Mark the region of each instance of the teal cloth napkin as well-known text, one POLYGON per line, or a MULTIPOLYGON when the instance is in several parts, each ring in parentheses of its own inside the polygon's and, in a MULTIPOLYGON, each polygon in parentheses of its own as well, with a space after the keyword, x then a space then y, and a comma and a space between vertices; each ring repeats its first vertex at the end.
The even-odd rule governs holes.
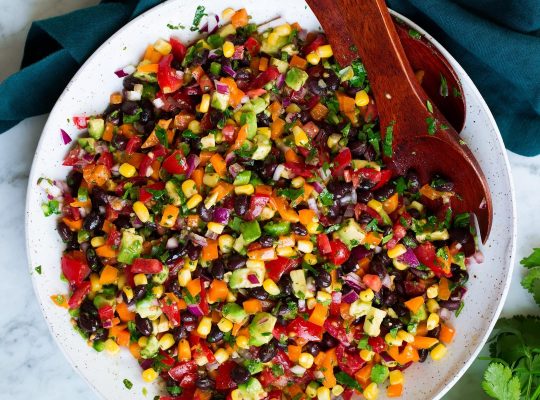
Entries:
MULTIPOLYGON (((387 0, 390 7, 410 18, 428 31, 447 48, 469 74, 482 93, 495 117, 500 128, 507 148, 522 155, 531 156, 540 154, 540 0, 387 0)), ((161 2, 160 0, 105 0, 96 6, 79 10, 62 16, 34 22, 28 35, 20 72, 9 77, 0 84, 0 133, 9 129, 25 118, 49 112, 68 82, 80 66, 102 42, 132 18, 161 2)))

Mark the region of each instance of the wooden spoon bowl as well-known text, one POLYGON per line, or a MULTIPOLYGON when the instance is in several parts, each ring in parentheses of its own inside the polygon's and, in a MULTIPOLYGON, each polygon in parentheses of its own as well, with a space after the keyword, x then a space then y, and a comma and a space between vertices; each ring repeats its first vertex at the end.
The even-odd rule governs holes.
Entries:
POLYGON ((385 155, 385 161, 396 174, 403 174, 412 169, 419 174, 422 183, 427 183, 434 175, 441 175, 450 179, 454 184, 454 190, 459 196, 454 196, 452 202, 454 212, 470 212, 477 215, 482 241, 486 241, 491 227, 492 215, 492 202, 487 182, 475 157, 444 116, 428 97, 418 82, 406 56, 395 27, 384 0, 307 0, 322 26, 332 47, 336 60, 343 66, 360 57, 366 68, 378 111, 380 128, 383 140, 392 144, 392 153, 385 155))

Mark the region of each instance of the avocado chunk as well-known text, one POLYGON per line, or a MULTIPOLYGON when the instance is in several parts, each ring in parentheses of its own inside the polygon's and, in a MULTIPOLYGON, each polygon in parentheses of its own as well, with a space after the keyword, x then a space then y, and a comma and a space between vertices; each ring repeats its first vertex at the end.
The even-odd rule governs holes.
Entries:
POLYGON ((97 140, 101 139, 105 129, 105 124, 104 119, 100 118, 91 118, 88 122, 88 132, 91 137, 97 140))
POLYGON ((342 223, 341 227, 336 233, 340 240, 350 249, 354 248, 362 243, 365 237, 365 233, 359 224, 353 219, 349 218, 342 223))
POLYGON ((304 269, 297 269, 299 270, 294 270, 290 272, 290 276, 292 283, 293 292, 296 297, 302 299, 306 299, 307 285, 304 269))
POLYGON ((427 315, 426 309, 424 303, 415 314, 411 313, 411 322, 416 323, 426 320, 428 316, 427 315))
POLYGON ((151 335, 148 339, 147 343, 145 347, 141 349, 140 353, 142 358, 146 359, 153 358, 157 353, 159 349, 159 343, 157 338, 153 335, 151 335))
POLYGON ((159 284, 163 284, 167 280, 169 273, 169 269, 167 265, 163 265, 162 268, 161 272, 158 273, 153 275, 152 278, 152 282, 159 284))
POLYGON ((267 157, 271 150, 272 145, 269 139, 263 135, 259 134, 255 136, 254 141, 256 149, 251 158, 255 160, 263 160, 267 157))
POLYGON ((223 111, 227 109, 230 96, 229 94, 222 94, 215 91, 212 96, 211 102, 211 106, 216 109, 223 111))
POLYGON ((276 323, 277 318, 270 314, 265 312, 260 313, 256 314, 249 326, 249 331, 250 335, 249 344, 255 346, 261 346, 271 341, 273 337, 272 332, 276 323))
POLYGON ((224 317, 228 319, 234 323, 243 323, 247 319, 248 315, 241 306, 235 303, 228 303, 223 306, 222 313, 224 317))
POLYGON ((108 295, 101 293, 99 294, 98 294, 94 297, 93 302, 94 306, 98 309, 103 307, 106 306, 113 306, 115 303, 115 296, 113 295, 108 295))
POLYGON ((80 138, 77 140, 82 149, 91 154, 95 154, 95 146, 96 140, 93 138, 80 138))
POLYGON ((350 315, 356 317, 354 318, 359 318, 368 314, 368 313, 371 308, 371 303, 369 302, 364 302, 359 299, 358 299, 351 304, 349 311, 350 315))
POLYGON ((247 382, 239 385, 238 389, 241 394, 241 398, 244 400, 259 400, 265 398, 267 394, 259 381, 255 377, 250 377, 247 382))
POLYGON ((245 112, 248 111, 252 111, 256 114, 258 114, 264 111, 268 105, 264 98, 260 97, 255 97, 248 102, 243 105, 241 109, 241 111, 245 112))
POLYGON ((143 318, 147 318, 151 320, 156 320, 162 313, 161 309, 157 300, 149 293, 143 298, 136 302, 136 312, 143 318))
POLYGON ((253 139, 256 134, 257 130, 257 120, 256 115, 254 111, 247 111, 242 113, 240 117, 240 124, 243 125, 247 124, 248 126, 248 139, 253 139))
POLYGON ((136 234, 135 229, 131 228, 123 231, 119 252, 117 259, 119 262, 127 264, 132 264, 135 258, 139 257, 142 251, 142 246, 144 239, 142 236, 136 234))
POLYGON ((264 225, 263 229, 265 232, 267 234, 274 237, 278 237, 282 235, 286 235, 290 233, 290 225, 291 225, 289 221, 280 221, 278 222, 270 222, 265 225, 264 225))
POLYGON ((286 74, 285 83, 293 90, 297 91, 304 85, 308 78, 308 74, 304 71, 296 67, 292 67, 286 74))
POLYGON ((241 268, 233 271, 229 280, 229 285, 231 289, 252 288, 262 286, 262 282, 264 281, 265 267, 257 267, 255 268, 241 268), (251 279, 248 276, 253 275, 251 279))
POLYGON ((270 61, 270 65, 275 66, 278 70, 282 74, 286 72, 289 66, 289 63, 285 61, 272 57, 270 61))
POLYGON ((279 36, 275 44, 270 44, 267 38, 263 39, 261 45, 261 52, 264 53, 271 55, 276 55, 280 53, 280 49, 287 44, 288 40, 288 36, 279 36))

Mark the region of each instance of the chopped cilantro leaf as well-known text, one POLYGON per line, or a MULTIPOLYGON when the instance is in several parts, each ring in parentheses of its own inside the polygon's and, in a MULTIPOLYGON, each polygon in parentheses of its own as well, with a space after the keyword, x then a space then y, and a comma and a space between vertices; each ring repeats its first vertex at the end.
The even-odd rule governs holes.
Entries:
POLYGON ((199 25, 203 17, 207 15, 205 12, 205 7, 201 5, 197 6, 193 20, 192 25, 190 28, 191 31, 196 31, 199 29, 199 25))
POLYGON ((325 206, 329 206, 333 204, 334 195, 331 193, 325 188, 319 195, 319 199, 322 205, 325 206))

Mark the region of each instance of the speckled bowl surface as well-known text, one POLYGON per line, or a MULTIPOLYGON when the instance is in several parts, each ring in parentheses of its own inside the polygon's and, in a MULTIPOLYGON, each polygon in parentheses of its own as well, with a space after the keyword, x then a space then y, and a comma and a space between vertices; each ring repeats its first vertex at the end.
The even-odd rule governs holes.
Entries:
MULTIPOLYGON (((198 3, 187 0, 172 0, 154 8, 128 24, 101 46, 79 71, 66 88, 53 109, 44 130, 36 152, 29 180, 26 210, 26 235, 28 260, 34 283, 35 291, 52 334, 68 360, 102 398, 114 400, 141 398, 152 399, 159 389, 157 385, 145 384, 140 377, 140 369, 127 350, 115 356, 94 352, 71 327, 69 316, 65 309, 55 306, 49 296, 67 292, 67 285, 60 281, 60 257, 63 246, 55 229, 56 221, 54 217, 45 218, 40 208, 45 197, 43 192, 37 185, 38 178, 64 179, 69 169, 61 164, 69 148, 61 141, 60 128, 64 129, 74 138, 81 134, 71 122, 74 115, 99 113, 107 106, 110 92, 121 90, 122 81, 112 72, 129 64, 137 64, 146 46, 160 37, 167 38, 172 34, 189 41, 198 35, 188 29, 171 31, 166 24, 190 26, 198 3), (134 385, 129 391, 124 385, 122 379, 129 379, 134 385), (43 274, 36 274, 33 269, 40 264, 43 274)), ((406 370, 403 400, 440 399, 466 370, 485 342, 499 314, 509 286, 516 239, 515 206, 508 161, 500 134, 493 118, 480 94, 466 73, 447 52, 419 27, 411 23, 413 27, 433 42, 449 60, 461 79, 467 103, 467 119, 462 135, 478 159, 488 180, 493 199, 494 217, 491 235, 483 251, 485 259, 483 264, 471 266, 466 304, 461 314, 451 322, 457 329, 456 338, 443 361, 418 364, 406 370)), ((286 2, 242 0, 205 0, 206 10, 218 14, 226 7, 246 8, 256 22, 261 23, 281 15, 289 21, 297 21, 308 30, 320 29, 318 22, 303 0, 290 0, 286 2)))

